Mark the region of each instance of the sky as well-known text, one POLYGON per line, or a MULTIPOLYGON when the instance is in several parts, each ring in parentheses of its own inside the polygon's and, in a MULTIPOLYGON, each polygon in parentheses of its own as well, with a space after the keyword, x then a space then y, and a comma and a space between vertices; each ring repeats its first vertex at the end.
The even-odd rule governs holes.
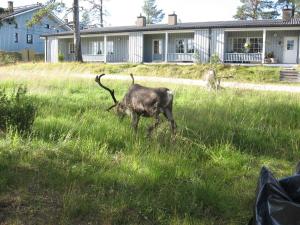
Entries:
MULTIPOLYGON (((174 12, 177 14, 179 19, 183 22, 191 22, 212 21, 231 20, 236 11, 237 6, 240 4, 240 0, 170 0, 157 0, 158 8, 163 9, 166 15, 170 14, 174 12)), ((106 17, 106 26, 113 26, 134 25, 137 17, 142 11, 143 0, 104 0, 104 4, 106 9, 110 14, 110 16, 106 17)), ((25 4, 33 4, 37 2, 37 0, 14 0, 14 6, 21 6, 25 4)), ((0 0, 0 7, 7 7, 7 0, 0 0)), ((63 0, 67 5, 71 5, 72 0, 63 0)), ((46 0, 39 0, 39 2, 44 3, 46 0)), ((165 17, 163 22, 167 22, 167 17, 165 17)))

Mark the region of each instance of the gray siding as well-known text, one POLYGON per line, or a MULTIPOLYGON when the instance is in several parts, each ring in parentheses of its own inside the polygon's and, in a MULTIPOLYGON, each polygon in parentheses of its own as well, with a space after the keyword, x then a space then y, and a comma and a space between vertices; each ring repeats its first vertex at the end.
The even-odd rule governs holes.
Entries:
POLYGON ((195 50, 198 51, 199 57, 201 63, 207 63, 209 60, 209 31, 208 29, 204 29, 202 30, 197 30, 195 31, 195 35, 194 40, 195 50))
POLYGON ((130 33, 129 38, 129 62, 134 63, 139 63, 143 62, 143 33, 141 32, 136 32, 134 33, 130 33))
POLYGON ((214 54, 218 55, 221 60, 223 61, 224 57, 224 53, 225 39, 225 34, 224 29, 212 29, 211 32, 211 55, 215 55, 214 54))
POLYGON ((270 53, 268 52, 273 52, 275 57, 278 59, 279 63, 283 63, 284 45, 284 37, 287 36, 295 36, 299 37, 300 33, 300 31, 267 31, 266 42, 266 54, 270 53))
POLYGON ((110 55, 107 55, 107 62, 128 62, 129 58, 129 48, 128 50, 129 45, 129 43, 128 45, 129 40, 128 36, 114 36, 112 37, 107 37, 107 42, 112 41, 113 43, 113 51, 114 53, 110 55))
POLYGON ((25 49, 29 49, 34 51, 37 53, 44 53, 44 41, 40 37, 40 35, 49 33, 53 33, 57 32, 57 30, 61 31, 65 31, 65 29, 61 28, 56 21, 48 17, 43 19, 41 23, 33 26, 31 29, 26 26, 26 21, 31 20, 32 16, 37 11, 32 11, 20 15, 15 17, 15 21, 17 24, 17 29, 14 23, 10 24, 4 22, 2 27, 0 25, 0 50, 3 51, 15 52, 19 52, 25 49), (33 34, 33 43, 28 45, 27 41, 27 34, 33 34), (15 34, 18 33, 18 43, 15 43, 15 34), (51 29, 44 28, 46 24, 49 24, 51 29))

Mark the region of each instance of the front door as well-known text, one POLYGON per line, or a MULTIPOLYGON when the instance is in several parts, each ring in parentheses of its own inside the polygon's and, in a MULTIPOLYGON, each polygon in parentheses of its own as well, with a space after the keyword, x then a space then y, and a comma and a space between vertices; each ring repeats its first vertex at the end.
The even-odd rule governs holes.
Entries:
POLYGON ((162 61, 163 59, 163 53, 162 55, 163 50, 162 41, 161 39, 155 39, 153 40, 152 51, 152 61, 162 61))
POLYGON ((297 62, 298 48, 298 37, 285 37, 284 40, 284 52, 283 63, 294 64, 298 63, 297 62))

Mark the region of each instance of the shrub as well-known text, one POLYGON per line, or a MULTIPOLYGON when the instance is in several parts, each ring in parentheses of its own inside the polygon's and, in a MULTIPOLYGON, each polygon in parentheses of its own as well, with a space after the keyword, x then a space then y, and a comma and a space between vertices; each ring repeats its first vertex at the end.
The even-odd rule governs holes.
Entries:
POLYGON ((21 61, 22 57, 20 53, 16 52, 0 52, 0 65, 14 64, 15 63, 19 61, 21 61))
POLYGON ((58 57, 58 61, 61 62, 63 62, 65 59, 65 57, 63 53, 59 53, 58 57))
POLYGON ((27 90, 25 87, 20 86, 9 95, 4 89, 0 90, 0 131, 6 131, 10 127, 16 130, 21 133, 24 133, 31 130, 36 114, 36 108, 29 97, 26 96, 27 90))
POLYGON ((35 54, 33 61, 36 62, 43 62, 44 60, 44 54, 35 54))

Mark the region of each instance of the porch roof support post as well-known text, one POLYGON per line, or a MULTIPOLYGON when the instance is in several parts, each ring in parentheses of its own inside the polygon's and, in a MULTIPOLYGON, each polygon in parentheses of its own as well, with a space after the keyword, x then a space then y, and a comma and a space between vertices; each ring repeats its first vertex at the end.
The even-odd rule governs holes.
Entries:
POLYGON ((104 63, 108 62, 107 61, 107 35, 104 35, 104 63))
POLYGON ((266 48, 266 29, 263 29, 263 41, 262 56, 262 64, 266 63, 265 62, 266 48))
POLYGON ((167 31, 165 34, 165 61, 167 64, 168 60, 168 42, 169 36, 168 38, 169 34, 167 31))
POLYGON ((44 47, 45 51, 44 60, 46 64, 48 60, 48 58, 47 60, 48 50, 48 37, 45 37, 44 42, 45 40, 44 47))

